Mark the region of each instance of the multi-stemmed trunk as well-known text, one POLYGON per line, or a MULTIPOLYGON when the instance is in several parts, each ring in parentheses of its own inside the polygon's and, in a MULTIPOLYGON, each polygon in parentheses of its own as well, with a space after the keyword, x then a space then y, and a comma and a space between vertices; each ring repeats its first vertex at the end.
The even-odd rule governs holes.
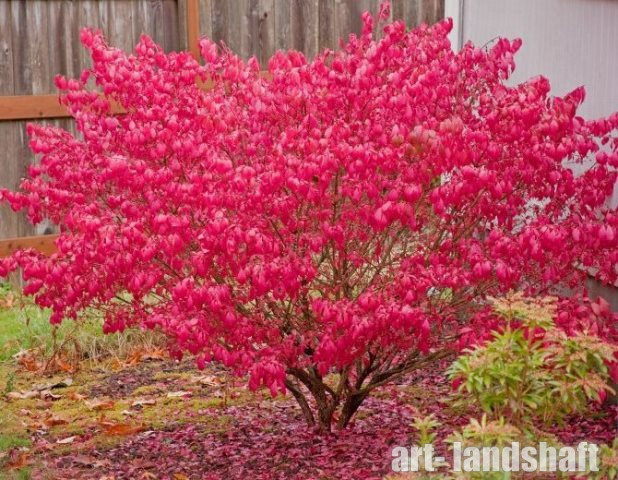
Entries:
POLYGON ((342 429, 346 427, 356 412, 370 392, 349 393, 344 396, 332 396, 320 387, 309 392, 312 399, 315 404, 313 409, 310 401, 300 387, 289 380, 285 384, 300 406, 303 416, 309 426, 316 427, 322 433, 330 432, 334 426, 338 429, 342 429))
POLYGON ((358 366, 354 380, 350 379, 350 370, 348 369, 339 372, 334 386, 330 386, 323 376, 319 374, 315 368, 289 368, 287 374, 286 387, 294 397, 299 405, 304 418, 308 425, 315 428, 322 433, 330 432, 333 428, 342 429, 346 428, 362 404, 374 389, 391 382, 404 375, 414 370, 432 363, 449 355, 449 351, 442 350, 424 355, 417 352, 396 365, 389 364, 389 368, 384 368, 377 358, 373 358, 366 366, 358 366))

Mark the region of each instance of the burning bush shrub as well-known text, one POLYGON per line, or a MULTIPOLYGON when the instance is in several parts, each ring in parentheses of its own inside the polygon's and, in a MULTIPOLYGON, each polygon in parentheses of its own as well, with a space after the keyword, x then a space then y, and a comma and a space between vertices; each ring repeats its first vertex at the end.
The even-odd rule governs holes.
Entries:
POLYGON ((590 268, 603 283, 617 280, 618 215, 604 206, 616 181, 618 114, 589 122, 576 114, 585 94, 582 87, 563 97, 551 97, 549 82, 541 76, 515 86, 506 85, 520 41, 498 40, 489 51, 469 44, 454 54, 448 40, 450 20, 408 31, 400 21, 385 26, 381 40, 372 39, 373 19, 365 13, 363 31, 336 52, 327 51, 308 62, 300 52, 276 52, 263 75, 255 58, 245 62, 205 38, 200 44, 205 66, 184 52, 166 54, 145 35, 130 55, 108 45, 100 33, 84 29, 81 42, 90 50, 94 65, 78 79, 56 78, 62 100, 76 120, 80 137, 50 126, 28 125, 31 149, 42 157, 16 193, 3 190, 1 196, 16 210, 25 210, 33 223, 47 217, 61 227, 57 253, 47 258, 26 250, 2 262, 1 275, 22 266, 27 289, 39 305, 53 309, 53 323, 95 307, 105 315, 105 328, 109 333, 136 324, 165 331, 175 352, 195 354, 199 367, 213 360, 250 375, 250 387, 268 386, 274 394, 289 390, 297 399, 308 422, 328 431, 335 420, 344 428, 370 391, 412 370, 425 367, 459 341, 460 346, 484 336, 497 322, 485 298, 518 288, 531 296, 557 286, 578 286, 590 268), (584 174, 575 177, 569 164, 586 162, 584 174), (113 114, 113 105, 120 105, 124 113, 113 114))

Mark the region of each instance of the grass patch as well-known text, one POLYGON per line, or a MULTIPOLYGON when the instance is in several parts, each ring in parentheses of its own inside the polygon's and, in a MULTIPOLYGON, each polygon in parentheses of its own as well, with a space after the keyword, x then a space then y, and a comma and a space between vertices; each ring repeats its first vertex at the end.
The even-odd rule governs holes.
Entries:
POLYGON ((0 451, 6 451, 16 447, 29 447, 31 444, 30 438, 24 435, 8 433, 0 433, 0 451))
POLYGON ((49 324, 50 311, 36 306, 29 297, 25 297, 5 283, 0 283, 0 362, 7 361, 19 351, 36 349, 44 356, 49 356, 60 348, 74 358, 81 360, 88 359, 92 365, 105 359, 113 358, 120 359, 127 358, 137 347, 145 350, 159 348, 166 344, 163 334, 148 330, 128 329, 123 332, 106 335, 102 329, 103 322, 100 314, 95 311, 87 312, 84 317, 76 321, 66 319, 59 325, 49 324))
POLYGON ((5 361, 10 359, 12 355, 20 351, 38 347, 43 343, 51 345, 52 337, 52 327, 49 322, 49 314, 45 311, 33 306, 26 306, 19 308, 4 309, 0 310, 0 361, 5 361))
POLYGON ((0 471, 0 480, 31 480, 31 468, 23 468, 10 472, 4 472, 0 471))

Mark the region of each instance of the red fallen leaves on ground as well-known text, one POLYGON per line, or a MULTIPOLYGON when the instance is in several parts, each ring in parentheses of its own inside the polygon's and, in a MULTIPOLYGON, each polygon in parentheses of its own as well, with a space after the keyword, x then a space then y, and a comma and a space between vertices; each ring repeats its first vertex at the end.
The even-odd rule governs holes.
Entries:
MULTIPOLYGON (((368 403, 367 417, 359 421, 348 431, 321 437, 308 430, 293 404, 243 407, 230 407, 221 413, 234 417, 232 423, 225 431, 208 432, 203 425, 184 425, 170 431, 145 432, 106 452, 93 452, 93 457, 99 461, 112 460, 114 465, 104 472, 117 480, 136 478, 147 471, 156 471, 159 478, 172 479, 181 474, 188 478, 231 479, 241 478, 264 479, 303 479, 335 476, 341 479, 379 479, 387 472, 390 464, 390 449, 394 445, 406 443, 410 433, 409 426, 412 416, 411 409, 392 400, 371 399, 368 403)), ((62 458, 57 461, 66 465, 67 459, 62 458)))
MULTIPOLYGON (((95 469, 73 461, 70 455, 47 459, 55 466, 57 478, 66 478, 70 471, 72 478, 111 478, 115 480, 153 478, 161 480, 188 479, 225 480, 245 479, 260 480, 301 480, 331 478, 339 480, 380 479, 390 472, 390 449, 396 445, 409 445, 414 433, 410 425, 416 410, 423 415, 434 413, 441 423, 438 436, 440 442, 450 433, 469 421, 467 416, 454 416, 440 400, 447 398, 450 386, 437 368, 437 372, 423 372, 409 378, 405 384, 383 390, 379 398, 370 398, 353 425, 347 431, 320 437, 307 429, 293 401, 279 402, 266 401, 240 407, 234 406, 218 410, 208 410, 209 415, 225 415, 231 422, 220 427, 218 422, 174 425, 163 431, 146 431, 129 438, 123 443, 108 450, 93 450, 81 453, 91 456, 95 469), (411 405, 409 393, 404 393, 407 386, 414 386, 424 397, 411 405)), ((572 445, 584 440, 605 444, 613 438, 618 417, 618 407, 605 406, 602 412, 600 406, 585 418, 572 418, 563 427, 549 429, 563 442, 572 445)), ((445 444, 438 443, 437 454, 445 454, 445 444)))

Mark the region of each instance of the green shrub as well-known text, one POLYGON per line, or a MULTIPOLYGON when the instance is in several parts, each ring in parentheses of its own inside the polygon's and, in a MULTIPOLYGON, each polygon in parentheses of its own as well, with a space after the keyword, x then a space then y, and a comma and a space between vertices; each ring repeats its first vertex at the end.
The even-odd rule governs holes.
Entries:
POLYGON ((600 449, 600 466, 598 472, 588 472, 588 480, 611 480, 618 479, 618 437, 616 437, 611 445, 602 445, 600 449))
POLYGON ((505 319, 505 329, 493 333, 493 340, 469 350, 455 361, 447 372, 452 380, 458 384, 457 403, 469 406, 476 403, 491 419, 506 418, 509 423, 520 428, 530 427, 540 420, 548 424, 562 420, 566 415, 583 411, 591 401, 595 401, 612 391, 608 384, 609 374, 606 363, 612 360, 616 347, 584 332, 570 338, 553 323, 555 308, 553 299, 529 300, 516 295, 494 303, 495 311, 505 319))

